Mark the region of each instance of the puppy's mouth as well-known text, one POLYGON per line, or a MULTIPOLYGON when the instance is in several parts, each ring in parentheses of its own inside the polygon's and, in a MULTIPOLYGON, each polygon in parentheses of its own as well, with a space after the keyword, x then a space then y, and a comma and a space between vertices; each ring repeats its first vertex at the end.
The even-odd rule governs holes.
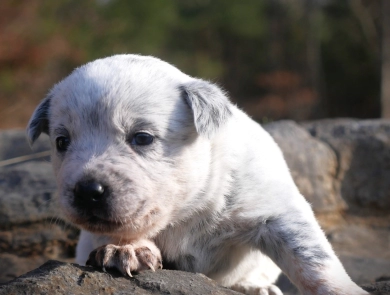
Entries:
POLYGON ((89 231, 99 233, 108 233, 117 232, 126 227, 126 222, 122 220, 116 219, 112 219, 105 217, 99 216, 101 215, 91 213, 83 212, 84 213, 72 216, 71 220, 83 228, 89 231))
POLYGON ((111 220, 93 215, 93 216, 87 218, 86 222, 87 224, 96 225, 102 225, 102 224, 110 226, 114 226, 118 227, 123 226, 123 224, 125 223, 114 220, 111 220))

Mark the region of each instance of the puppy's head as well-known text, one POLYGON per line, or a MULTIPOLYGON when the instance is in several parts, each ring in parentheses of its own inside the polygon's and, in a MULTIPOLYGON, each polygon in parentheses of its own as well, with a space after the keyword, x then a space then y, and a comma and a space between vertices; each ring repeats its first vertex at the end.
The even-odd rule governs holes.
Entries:
POLYGON ((28 138, 32 144, 42 132, 49 134, 52 148, 52 161, 58 185, 60 205, 68 218, 80 227, 93 232, 130 237, 152 236, 167 225, 184 219, 204 206, 202 187, 208 180, 212 139, 229 118, 231 105, 220 89, 207 82, 187 76, 174 67, 156 58, 131 55, 119 55, 92 62, 79 68, 54 87, 33 113, 27 129, 28 138))

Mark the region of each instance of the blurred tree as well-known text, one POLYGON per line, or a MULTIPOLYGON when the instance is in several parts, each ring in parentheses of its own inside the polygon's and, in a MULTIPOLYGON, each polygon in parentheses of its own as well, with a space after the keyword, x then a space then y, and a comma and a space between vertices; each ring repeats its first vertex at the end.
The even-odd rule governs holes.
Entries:
POLYGON ((382 0, 382 27, 383 25, 382 34, 382 68, 381 91, 382 115, 383 118, 390 118, 390 1, 386 0, 382 0))
POLYGON ((40 1, 2 0, 0 4, 0 127, 24 127, 33 108, 45 94, 50 86, 78 65, 97 58, 118 53, 135 53, 155 55, 174 64, 187 73, 217 82, 229 92, 234 102, 248 111, 253 118, 260 121, 288 118, 298 120, 305 120, 323 117, 350 116, 363 118, 380 116, 380 28, 385 32, 389 25, 382 25, 380 16, 380 0, 168 0, 131 1, 123 0, 83 0, 40 1))
MULTIPOLYGON (((369 36, 364 33, 366 27, 361 15, 357 14, 355 10, 351 9, 351 5, 357 5, 357 3, 368 5, 367 10, 371 8, 376 11, 374 8, 375 0, 368 2, 359 0, 347 1, 332 0, 324 8, 325 24, 327 25, 326 32, 322 47, 322 56, 324 72, 324 80, 326 87, 327 110, 326 115, 330 117, 344 117, 371 118, 380 116, 380 100, 379 96, 380 82, 379 39, 371 35, 369 36)), ((370 14, 366 14, 367 17, 372 17, 370 14)))

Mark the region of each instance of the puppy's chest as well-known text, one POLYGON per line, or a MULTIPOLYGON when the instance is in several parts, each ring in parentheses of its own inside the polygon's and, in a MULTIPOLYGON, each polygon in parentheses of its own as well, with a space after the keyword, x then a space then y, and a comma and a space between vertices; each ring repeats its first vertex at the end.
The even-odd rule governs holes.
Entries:
POLYGON ((189 271, 207 273, 213 270, 220 262, 226 258, 225 253, 228 253, 230 248, 233 247, 232 241, 234 241, 236 233, 231 227, 219 222, 211 225, 201 222, 193 226, 183 226, 170 228, 161 233, 156 239, 156 245, 160 248, 163 258, 163 268, 189 271))

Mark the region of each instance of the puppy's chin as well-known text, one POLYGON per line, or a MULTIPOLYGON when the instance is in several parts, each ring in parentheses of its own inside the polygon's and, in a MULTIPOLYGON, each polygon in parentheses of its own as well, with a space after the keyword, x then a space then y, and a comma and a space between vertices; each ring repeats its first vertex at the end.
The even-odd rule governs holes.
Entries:
POLYGON ((95 216, 90 216, 92 217, 85 218, 81 218, 73 219, 73 222, 81 227, 86 230, 94 233, 105 234, 111 234, 120 233, 124 231, 129 231, 129 230, 123 222, 112 220, 103 219, 95 216))
POLYGON ((114 220, 106 217, 102 217, 92 214, 79 214, 73 211, 72 213, 68 212, 66 215, 69 221, 84 230, 97 234, 101 234, 111 236, 117 236, 129 239, 136 239, 142 237, 149 237, 150 235, 159 231, 159 222, 152 220, 147 216, 141 219, 137 218, 123 217, 124 218, 116 217, 114 220))

